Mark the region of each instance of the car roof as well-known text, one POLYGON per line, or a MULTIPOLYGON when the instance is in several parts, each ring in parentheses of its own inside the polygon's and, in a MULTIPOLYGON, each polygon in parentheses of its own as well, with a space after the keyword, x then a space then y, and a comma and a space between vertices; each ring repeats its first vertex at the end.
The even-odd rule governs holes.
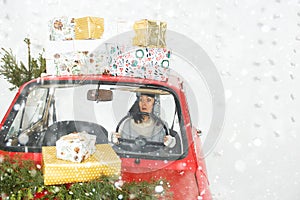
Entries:
POLYGON ((131 83, 144 84, 155 85, 159 85, 167 87, 170 86, 175 87, 179 89, 182 89, 182 85, 183 83, 181 79, 177 76, 173 74, 168 75, 168 79, 163 81, 150 79, 122 76, 113 76, 105 74, 83 74, 81 75, 62 75, 58 76, 50 75, 45 75, 36 79, 34 79, 26 83, 21 87, 23 87, 27 84, 34 82, 42 83, 45 81, 50 81, 50 85, 52 80, 53 81, 59 81, 68 80, 72 81, 99 80, 108 81, 122 83, 131 83))

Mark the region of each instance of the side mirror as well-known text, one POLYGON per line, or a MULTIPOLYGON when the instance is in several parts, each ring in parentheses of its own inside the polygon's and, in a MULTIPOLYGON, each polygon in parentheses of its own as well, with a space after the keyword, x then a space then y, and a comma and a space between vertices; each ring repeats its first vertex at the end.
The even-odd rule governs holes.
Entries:
POLYGON ((87 95, 87 99, 91 101, 111 101, 113 98, 113 94, 111 90, 100 89, 96 90, 98 89, 91 89, 93 90, 88 90, 87 95))

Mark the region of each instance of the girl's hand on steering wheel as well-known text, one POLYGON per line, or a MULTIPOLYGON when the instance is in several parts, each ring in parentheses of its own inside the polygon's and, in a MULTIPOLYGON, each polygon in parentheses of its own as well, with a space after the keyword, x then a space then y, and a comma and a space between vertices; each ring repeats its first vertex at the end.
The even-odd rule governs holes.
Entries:
POLYGON ((176 144, 176 139, 170 135, 166 135, 164 138, 164 145, 170 148, 173 148, 176 144))
POLYGON ((111 135, 111 142, 115 144, 119 144, 119 138, 121 138, 121 134, 117 132, 112 132, 111 135))

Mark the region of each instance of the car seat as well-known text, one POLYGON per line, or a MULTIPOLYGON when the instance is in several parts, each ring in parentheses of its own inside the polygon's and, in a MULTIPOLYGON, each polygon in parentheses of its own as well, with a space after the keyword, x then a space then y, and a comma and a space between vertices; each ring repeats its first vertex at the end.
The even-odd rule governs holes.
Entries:
POLYGON ((49 126, 45 133, 43 141, 43 146, 54 146, 56 145, 56 141, 62 136, 69 134, 69 133, 86 131, 87 133, 98 136, 96 138, 96 144, 107 144, 108 142, 108 133, 106 129, 100 125, 95 123, 82 121, 61 121, 53 123, 51 126, 49 126))

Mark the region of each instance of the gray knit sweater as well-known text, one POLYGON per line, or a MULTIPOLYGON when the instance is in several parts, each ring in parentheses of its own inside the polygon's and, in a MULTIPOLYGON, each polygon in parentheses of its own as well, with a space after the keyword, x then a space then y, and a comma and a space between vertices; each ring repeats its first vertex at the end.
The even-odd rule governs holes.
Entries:
POLYGON ((164 138, 166 135, 162 124, 156 120, 156 122, 153 118, 149 117, 151 118, 146 122, 140 123, 135 123, 133 118, 129 118, 122 124, 125 124, 121 128, 121 137, 123 138, 130 139, 134 139, 139 136, 144 136, 147 140, 152 141, 160 142, 164 142, 164 138))

